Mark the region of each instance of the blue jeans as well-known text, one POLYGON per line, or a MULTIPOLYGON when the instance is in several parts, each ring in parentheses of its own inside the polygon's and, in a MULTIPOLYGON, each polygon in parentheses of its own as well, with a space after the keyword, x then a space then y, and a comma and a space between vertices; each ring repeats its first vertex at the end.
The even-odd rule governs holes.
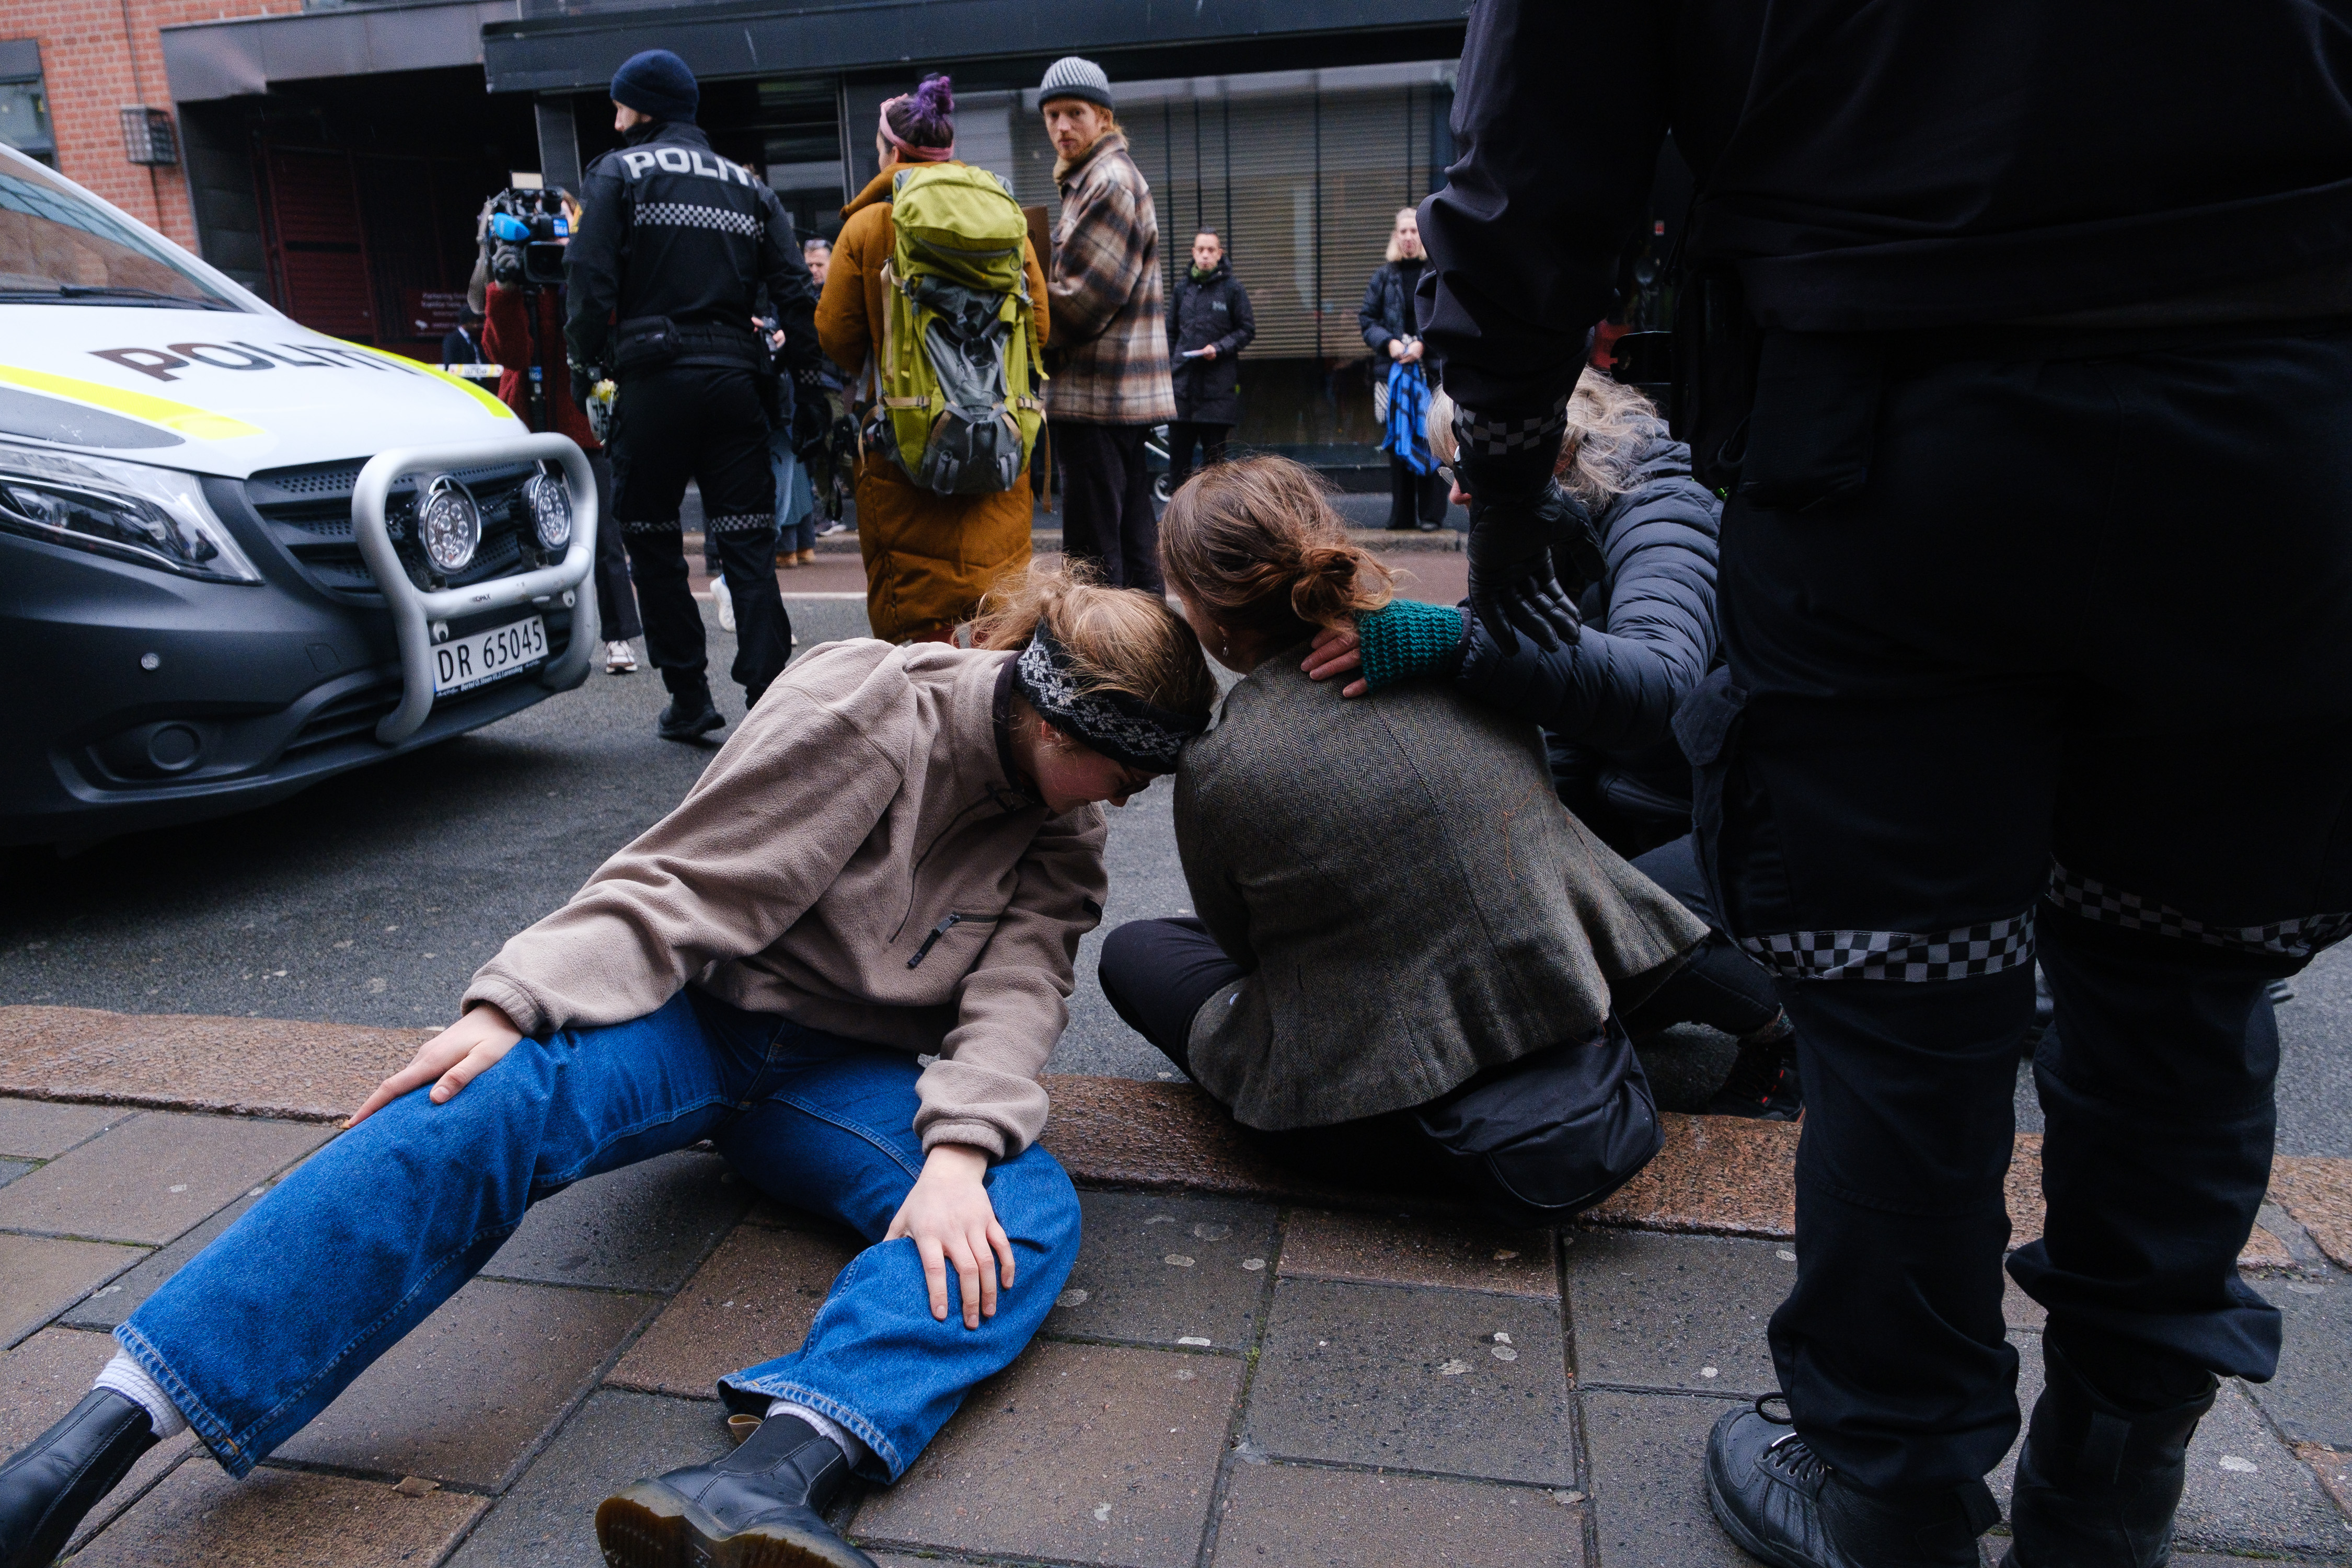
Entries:
POLYGON ((814 548, 814 499, 812 482, 805 468, 794 454, 788 432, 775 431, 770 436, 770 459, 775 478, 776 513, 779 533, 776 548, 779 552, 814 548))
POLYGON ((873 1243, 843 1270, 800 1350, 723 1378, 719 1392, 730 1409, 760 1415, 779 1395, 827 1415, 868 1446, 886 1479, 902 1475, 974 1384, 1009 1364, 1044 1322, 1076 1258, 1080 1218, 1075 1191, 1055 1159, 1035 1145, 987 1173, 987 1192, 1016 1254, 1016 1281, 977 1330, 965 1330, 952 1269, 949 1321, 934 1321, 915 1242, 880 1240, 921 1169, 915 1058, 749 1013, 690 990, 634 1023, 520 1041, 500 1062, 441 1107, 419 1089, 327 1145, 169 1280, 115 1332, 121 1348, 166 1390, 226 1470, 241 1477, 300 1428, 485 1265, 536 1202, 579 1180, 711 1139, 738 1172, 771 1197, 845 1223, 873 1243))

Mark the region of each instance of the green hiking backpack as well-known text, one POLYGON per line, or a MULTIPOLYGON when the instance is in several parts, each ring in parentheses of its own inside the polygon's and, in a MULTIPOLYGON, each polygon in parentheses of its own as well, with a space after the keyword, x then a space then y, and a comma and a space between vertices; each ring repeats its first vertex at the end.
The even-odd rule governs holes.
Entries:
POLYGON ((894 250, 881 275, 887 301, 877 359, 875 427, 885 450, 915 484, 941 495, 996 493, 1013 488, 1035 442, 1044 416, 1033 309, 1023 264, 1026 219, 1003 180, 983 169, 942 164, 905 168, 893 181, 894 250))

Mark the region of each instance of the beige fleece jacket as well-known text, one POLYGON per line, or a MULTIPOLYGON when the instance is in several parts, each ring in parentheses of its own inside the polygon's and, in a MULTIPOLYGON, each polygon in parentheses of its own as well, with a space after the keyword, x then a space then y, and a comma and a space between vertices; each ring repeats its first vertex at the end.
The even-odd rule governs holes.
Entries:
POLYGON ((674 811, 610 858, 564 907, 511 940, 473 978, 465 1001, 494 1003, 528 1034, 616 1024, 650 1014, 689 982, 732 1004, 855 1039, 938 1057, 921 1073, 916 1127, 926 1147, 955 1142, 1008 1159, 1036 1139, 1048 1110, 1037 1076, 1066 1023, 1078 940, 1101 919, 1106 825, 1098 805, 1054 818, 1009 778, 997 738, 993 702, 1012 654, 858 639, 814 648, 777 680, 674 811))

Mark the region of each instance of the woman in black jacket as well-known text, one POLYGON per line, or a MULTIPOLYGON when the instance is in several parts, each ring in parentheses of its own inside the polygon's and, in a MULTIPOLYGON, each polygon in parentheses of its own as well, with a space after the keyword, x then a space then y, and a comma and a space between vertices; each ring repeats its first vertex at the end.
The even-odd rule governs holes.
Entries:
MULTIPOLYGON (((1408 206, 1398 211, 1383 264, 1370 275, 1359 311, 1360 329, 1367 345, 1380 356, 1372 367, 1376 419, 1385 426, 1389 417, 1389 380, 1392 363, 1419 368, 1423 353, 1412 297, 1426 264, 1414 208, 1408 206)), ((1388 529, 1433 531, 1441 526, 1445 516, 1448 485, 1433 466, 1425 473, 1418 472, 1407 456, 1391 448, 1391 505, 1388 529)))
MULTIPOLYGON (((1637 1036, 1686 1022, 1706 1023, 1739 1039, 1739 1058, 1709 1111, 1790 1121, 1801 1108, 1791 1033, 1769 974, 1720 930, 1690 846, 1691 771, 1671 731, 1675 705, 1721 658, 1716 586, 1720 501, 1690 476, 1688 447, 1673 440, 1647 398, 1596 372, 1586 371, 1571 398, 1558 479, 1590 518, 1586 537, 1554 561, 1562 582, 1579 594, 1584 624, 1578 639, 1547 654, 1524 638, 1517 654, 1505 654, 1475 618, 1457 609, 1401 600, 1358 621, 1355 633, 1328 632, 1318 638, 1306 668, 1318 680, 1362 672, 1343 689, 1352 698, 1422 672, 1444 675, 1478 702, 1543 725, 1555 784, 1563 802, 1601 837, 1710 925, 1710 936, 1684 967, 1625 1018, 1637 1036)), ((1451 404, 1441 393, 1431 410, 1431 431, 1441 459, 1452 461, 1451 404)))
POLYGON ((1178 418, 1170 426, 1170 485, 1171 493, 1190 478, 1193 448, 1199 447, 1203 466, 1224 460, 1227 437, 1239 416, 1237 354, 1255 338, 1255 318, 1246 291, 1232 276, 1219 235, 1204 229, 1193 237, 1190 270, 1177 280, 1168 300, 1168 326, 1171 378, 1178 418))

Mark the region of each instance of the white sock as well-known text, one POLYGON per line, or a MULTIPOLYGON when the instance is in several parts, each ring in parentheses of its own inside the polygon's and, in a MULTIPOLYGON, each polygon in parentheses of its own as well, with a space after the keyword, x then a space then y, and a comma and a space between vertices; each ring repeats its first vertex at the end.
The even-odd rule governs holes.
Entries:
POLYGON ((765 1414, 771 1417, 780 1415, 790 1415, 806 1423, 841 1449, 854 1469, 867 1457, 869 1450, 864 1442, 831 1418, 810 1407, 783 1398, 775 1398, 765 1414))
POLYGON ((188 1429, 188 1424, 164 1390, 126 1354, 119 1351, 96 1379, 92 1387, 108 1389, 133 1401, 149 1412, 152 1432, 159 1440, 171 1438, 188 1429))

